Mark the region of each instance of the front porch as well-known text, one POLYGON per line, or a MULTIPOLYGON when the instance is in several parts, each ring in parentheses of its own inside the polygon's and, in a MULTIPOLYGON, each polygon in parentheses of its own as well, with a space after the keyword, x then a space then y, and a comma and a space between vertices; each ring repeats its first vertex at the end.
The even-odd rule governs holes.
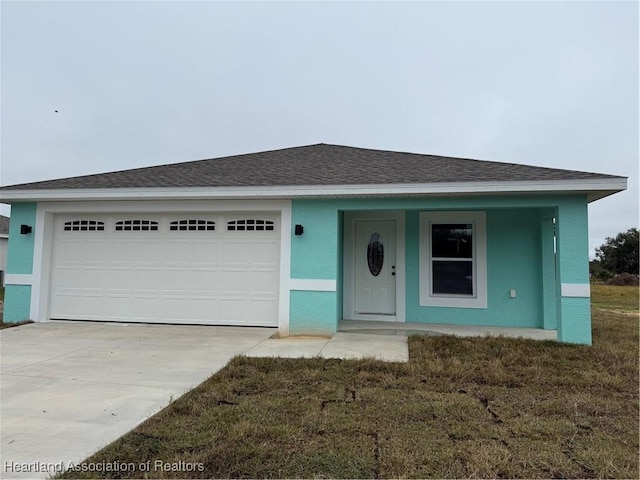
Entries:
POLYGON ((338 332, 351 333, 408 336, 415 334, 426 335, 451 335, 461 337, 496 336, 503 336, 513 338, 521 338, 539 340, 557 340, 557 331, 537 328, 502 327, 443 324, 431 324, 411 322, 397 322, 350 320, 340 320, 338 327, 338 332))
POLYGON ((408 331, 465 336, 499 335, 591 344, 588 272, 587 211, 584 197, 487 197, 338 200, 330 202, 299 200, 292 204, 292 224, 309 226, 304 235, 293 235, 291 241, 291 285, 289 321, 284 335, 332 335, 338 331, 372 330, 406 336, 408 331))

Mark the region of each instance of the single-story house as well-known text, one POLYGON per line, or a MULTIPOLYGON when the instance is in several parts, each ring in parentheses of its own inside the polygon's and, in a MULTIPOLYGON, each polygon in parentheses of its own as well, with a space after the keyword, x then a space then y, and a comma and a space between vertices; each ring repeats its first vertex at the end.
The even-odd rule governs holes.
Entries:
POLYGON ((9 218, 5 216, 0 215, 0 287, 4 287, 4 278, 7 262, 8 243, 9 233, 9 218))
POLYGON ((271 151, 9 186, 0 189, 1 201, 12 205, 4 321, 80 320, 262 326, 276 326, 280 335, 334 335, 341 319, 556 329, 559 341, 591 344, 587 204, 626 189, 626 177, 524 165, 320 144, 271 151))

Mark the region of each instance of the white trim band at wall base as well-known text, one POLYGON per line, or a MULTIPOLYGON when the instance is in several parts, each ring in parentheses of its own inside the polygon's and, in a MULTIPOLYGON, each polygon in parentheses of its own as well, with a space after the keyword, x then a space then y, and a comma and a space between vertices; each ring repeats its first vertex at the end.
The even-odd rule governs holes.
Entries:
POLYGON ((31 286, 33 283, 33 274, 10 274, 6 273, 5 276, 5 285, 26 285, 31 286))
POLYGON ((337 284, 336 280, 308 279, 290 279, 289 290, 306 291, 318 291, 335 292, 337 289, 337 284))
POLYGON ((563 283, 561 286, 561 297, 569 297, 590 298, 590 284, 567 284, 563 283))

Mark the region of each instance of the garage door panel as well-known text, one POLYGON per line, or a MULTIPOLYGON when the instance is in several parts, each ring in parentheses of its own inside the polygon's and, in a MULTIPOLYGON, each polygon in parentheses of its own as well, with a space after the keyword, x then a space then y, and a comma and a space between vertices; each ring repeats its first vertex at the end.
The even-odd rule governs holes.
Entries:
POLYGON ((187 271, 189 270, 173 268, 162 272, 163 278, 163 289, 166 294, 176 294, 178 293, 185 294, 193 290, 195 281, 193 280, 195 272, 187 271))
POLYGON ((102 263, 106 258, 107 246, 103 243, 88 242, 83 242, 75 240, 69 242, 59 243, 57 246, 58 251, 56 253, 60 261, 70 264, 79 264, 91 262, 95 262, 102 263))
POLYGON ((279 244, 254 242, 251 246, 251 256, 250 261, 252 265, 260 265, 278 267, 277 259, 279 258, 279 244))
POLYGON ((214 215, 108 215, 60 216, 56 218, 52 262, 50 317, 63 319, 222 324, 237 325, 277 325, 278 311, 280 239, 278 220, 276 215, 250 214, 251 219, 261 217, 274 222, 274 231, 233 231, 226 228, 228 220, 239 215, 222 213, 214 215), (139 219, 155 223, 157 230, 145 230, 139 219), (129 220, 125 227, 139 231, 115 230, 116 223, 129 220), (93 231, 72 231, 64 228, 93 228, 93 231), (90 219, 93 223, 80 224, 75 219, 90 219))
POLYGON ((105 280, 108 284, 107 290, 107 294, 113 294, 121 296, 128 296, 135 286, 135 270, 131 268, 128 268, 124 265, 118 265, 108 266, 103 272, 105 276, 105 280))
POLYGON ((221 243, 223 254, 222 261, 224 265, 235 265, 246 266, 250 264, 251 259, 250 242, 246 241, 240 241, 228 240, 221 243))
POLYGON ((279 277, 277 272, 271 271, 254 271, 251 276, 251 291, 256 294, 261 294, 276 295, 278 292, 278 285, 279 277))
POLYGON ((262 318, 271 318, 273 317, 277 318, 278 314, 278 303, 270 299, 266 299, 262 300, 256 299, 249 302, 248 309, 248 317, 258 320, 262 318))
POLYGON ((97 267, 92 267, 80 271, 76 270, 68 272, 69 276, 68 283, 66 284, 68 288, 74 288, 74 277, 77 278, 76 283, 80 283, 82 290, 91 289, 98 291, 105 291, 109 289, 109 282, 107 281, 107 277, 101 269, 97 267))
POLYGON ((221 298, 219 303, 220 313, 231 322, 235 322, 248 321, 249 318, 247 305, 248 301, 245 297, 234 297, 225 295, 225 296, 221 298))
POLYGON ((160 302, 158 302, 157 296, 146 296, 137 294, 137 296, 132 299, 133 317, 138 318, 142 321, 152 322, 155 320, 162 318, 162 310, 160 302))
MULTIPOLYGON (((189 304, 191 311, 191 319, 197 321, 206 321, 212 317, 213 312, 216 312, 219 308, 218 304, 218 300, 214 299, 204 298, 197 298, 191 300, 189 304)), ((175 316, 177 317, 180 315, 179 313, 175 316)))
POLYGON ((65 315, 61 317, 52 315, 52 318, 57 318, 75 320, 95 320, 100 319, 102 315, 107 315, 115 320, 122 320, 126 318, 119 310, 126 309, 126 305, 113 303, 104 308, 104 298, 103 294, 88 292, 82 296, 83 300, 82 305, 78 303, 76 294, 62 293, 58 296, 55 308, 59 311, 64 311, 65 315))
POLYGON ((79 288, 84 289, 102 289, 106 287, 104 280, 104 275, 100 270, 96 269, 92 270, 88 268, 80 271, 74 268, 66 268, 58 270, 57 274, 57 285, 61 292, 65 290, 74 291, 79 288))
POLYGON ((100 301, 97 300, 85 309, 82 308, 78 309, 75 319, 82 319, 82 315, 87 311, 93 320, 108 319, 112 319, 116 321, 126 321, 131 318, 133 310, 133 299, 129 296, 120 295, 110 292, 105 302, 104 296, 100 301))
POLYGON ((224 294, 251 293, 251 286, 250 282, 247 282, 247 276, 245 271, 241 270, 226 270, 222 272, 222 285, 219 291, 224 294))
POLYGON ((197 270, 189 272, 190 277, 190 289, 193 294, 198 295, 209 295, 213 292, 217 292, 221 291, 222 287, 221 275, 219 271, 202 271, 197 270))
POLYGON ((164 284, 162 272, 157 269, 148 269, 138 268, 134 274, 134 287, 133 289, 135 294, 149 292, 162 292, 164 284))
POLYGON ((161 242, 155 240, 146 242, 142 241, 113 241, 109 245, 108 260, 116 264, 126 265, 139 264, 158 264, 162 258, 161 250, 163 246, 161 242))
MULTIPOLYGON (((222 252, 217 242, 205 242, 199 241, 191 244, 191 257, 188 261, 200 263, 204 265, 212 265, 219 264, 223 258, 222 252)), ((177 256, 176 258, 182 259, 182 257, 177 256)))

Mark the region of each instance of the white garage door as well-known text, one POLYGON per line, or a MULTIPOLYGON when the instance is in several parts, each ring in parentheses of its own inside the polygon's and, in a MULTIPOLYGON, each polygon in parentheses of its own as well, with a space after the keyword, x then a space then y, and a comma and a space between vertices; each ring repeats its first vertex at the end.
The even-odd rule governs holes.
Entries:
POLYGON ((277 326, 278 316, 280 238, 280 220, 278 214, 242 212, 210 215, 194 214, 144 215, 60 215, 56 217, 52 259, 50 318, 55 319, 269 326, 277 326))

